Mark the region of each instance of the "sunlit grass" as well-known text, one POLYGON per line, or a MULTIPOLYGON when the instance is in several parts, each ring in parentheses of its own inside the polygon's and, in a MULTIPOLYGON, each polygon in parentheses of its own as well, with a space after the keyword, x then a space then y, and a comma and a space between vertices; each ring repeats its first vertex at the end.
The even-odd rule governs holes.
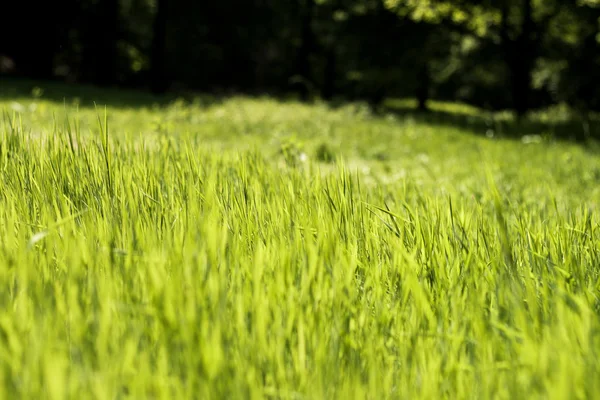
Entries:
POLYGON ((576 145, 544 141, 531 143, 480 136, 407 118, 374 116, 356 104, 340 108, 239 97, 212 104, 177 101, 160 106, 116 107, 66 105, 42 98, 17 99, 24 107, 18 114, 7 100, 0 128, 0 375, 2 398, 371 398, 593 398, 600 390, 600 221, 598 214, 600 164, 596 154, 576 145))

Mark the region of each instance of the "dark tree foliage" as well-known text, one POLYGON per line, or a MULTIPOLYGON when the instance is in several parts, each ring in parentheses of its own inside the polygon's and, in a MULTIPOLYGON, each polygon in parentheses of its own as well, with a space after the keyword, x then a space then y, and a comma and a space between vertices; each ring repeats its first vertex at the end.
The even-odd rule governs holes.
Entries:
POLYGON ((0 17, 0 72, 39 79, 56 79, 102 85, 134 86, 158 93, 185 90, 285 94, 294 93, 303 99, 361 99, 378 106, 387 97, 408 97, 416 99, 420 109, 426 110, 431 98, 463 101, 491 109, 512 108, 519 117, 536 108, 564 102, 583 112, 600 109, 600 2, 593 0, 549 0, 544 2, 529 0, 442 0, 435 2, 408 0, 246 0, 197 1, 193 0, 57 0, 50 2, 10 1, 3 5, 0 17))
POLYGON ((153 24, 152 36, 151 59, 151 83, 150 85, 154 93, 164 93, 168 88, 168 80, 166 68, 166 41, 168 17, 168 0, 157 0, 156 11, 153 24))

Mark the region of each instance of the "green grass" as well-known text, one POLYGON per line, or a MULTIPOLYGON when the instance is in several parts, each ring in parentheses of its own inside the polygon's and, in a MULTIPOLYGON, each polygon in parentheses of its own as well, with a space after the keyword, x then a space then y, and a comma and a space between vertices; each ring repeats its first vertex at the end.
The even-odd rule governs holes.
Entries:
POLYGON ((118 101, 119 92, 98 92, 98 110, 85 101, 77 110, 71 100, 14 94, 0 100, 0 220, 0 398, 152 398, 387 399, 428 398, 585 399, 600 394, 600 161, 596 150, 544 137, 524 141, 480 134, 409 116, 374 116, 358 104, 335 108, 266 99, 180 100, 158 102, 142 96, 128 105, 118 101))

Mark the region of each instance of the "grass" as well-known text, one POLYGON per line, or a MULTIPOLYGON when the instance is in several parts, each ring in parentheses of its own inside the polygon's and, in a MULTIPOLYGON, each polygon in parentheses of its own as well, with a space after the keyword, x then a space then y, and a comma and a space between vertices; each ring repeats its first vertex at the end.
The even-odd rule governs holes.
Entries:
MULTIPOLYGON (((140 98, 133 106, 107 102, 107 108, 48 99, 38 93, 1 99, 0 148, 0 397, 4 398, 265 398, 282 399, 511 398, 594 398, 600 391, 600 217, 600 162, 596 150, 543 137, 530 141, 485 136, 407 116, 374 116, 357 104, 339 108, 238 97, 215 102, 179 100, 153 105, 153 99, 140 98)), ((98 92, 109 99, 118 93, 98 92)))

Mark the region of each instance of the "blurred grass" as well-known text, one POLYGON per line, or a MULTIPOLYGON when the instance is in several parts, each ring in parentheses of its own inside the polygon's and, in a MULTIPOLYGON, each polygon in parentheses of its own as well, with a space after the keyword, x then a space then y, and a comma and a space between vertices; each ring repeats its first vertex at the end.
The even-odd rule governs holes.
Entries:
MULTIPOLYGON (((142 92, 113 90, 26 81, 16 82, 3 82, 0 109, 9 114, 17 112, 25 130, 33 135, 47 135, 57 129, 63 129, 66 120, 76 121, 81 132, 94 138, 98 114, 108 113, 113 138, 120 140, 139 139, 151 144, 167 137, 191 141, 198 145, 218 151, 258 150, 274 161, 281 162, 285 153, 290 158, 311 160, 343 158, 349 167, 364 173, 366 181, 381 184, 400 181, 408 177, 436 191, 461 189, 464 193, 476 192, 482 181, 484 168, 491 168, 499 180, 504 176, 537 195, 564 191, 596 202, 598 169, 597 161, 598 145, 594 140, 582 143, 557 139, 550 130, 513 134, 487 114, 460 104, 432 103, 432 109, 446 108, 446 114, 421 114, 407 107, 415 106, 408 100, 390 101, 392 106, 403 113, 374 113, 363 103, 351 103, 334 107, 324 103, 311 105, 265 97, 254 98, 241 96, 222 98, 197 96, 160 98, 142 92), (540 185, 528 186, 532 179, 540 185)), ((566 115, 554 112, 555 118, 566 115)))
MULTIPOLYGON (((158 98, 138 93, 20 82, 12 92, 3 83, 0 104, 0 278, 0 398, 484 398, 593 398, 600 389, 600 220, 597 214, 600 197, 600 161, 594 148, 538 134, 510 138, 488 126, 447 123, 419 113, 374 113, 362 104, 331 105, 238 96, 216 100, 202 97, 158 98)), ((443 113, 485 120, 488 116, 456 105, 443 113)))

